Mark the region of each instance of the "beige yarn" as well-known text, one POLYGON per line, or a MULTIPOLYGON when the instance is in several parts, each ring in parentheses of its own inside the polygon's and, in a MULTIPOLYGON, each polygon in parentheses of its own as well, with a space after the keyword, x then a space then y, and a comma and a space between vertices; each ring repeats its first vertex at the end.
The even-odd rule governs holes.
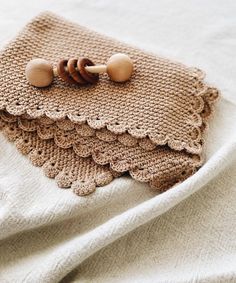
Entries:
POLYGON ((96 190, 96 186, 103 186, 110 182, 113 178, 112 172, 108 166, 102 166, 98 165, 90 158, 81 158, 74 153, 72 149, 67 149, 67 150, 57 147, 53 140, 42 140, 33 132, 22 131, 18 126, 17 122, 7 122, 0 118, 0 127, 3 131, 10 141, 14 141, 19 151, 23 154, 27 154, 31 161, 36 166, 42 166, 43 169, 46 176, 50 178, 56 178, 58 186, 65 188, 71 187, 76 194, 81 195, 86 195, 96 190))
MULTIPOLYGON (((71 23, 50 13, 43 13, 29 23, 20 35, 6 47, 0 56, 0 100, 1 118, 6 132, 9 137, 9 128, 13 125, 16 132, 20 132, 21 139, 25 135, 29 138, 32 149, 44 152, 45 160, 50 160, 54 157, 58 159, 62 165, 57 173, 67 180, 62 186, 69 186, 73 183, 78 184, 77 180, 84 179, 83 166, 89 167, 89 173, 86 178, 93 186, 86 188, 86 192, 93 191, 96 185, 106 184, 112 180, 112 176, 128 171, 137 180, 150 183, 153 188, 164 190, 184 179, 196 171, 202 163, 203 137, 207 119, 211 113, 213 105, 218 96, 218 91, 203 82, 203 76, 200 71, 147 53, 96 33, 85 28, 71 23), (38 89, 29 85, 25 78, 24 69, 29 60, 39 57, 44 58, 55 64, 61 59, 84 56, 89 58, 96 63, 105 63, 110 56, 118 52, 128 53, 134 62, 135 71, 130 81, 124 84, 111 82, 106 75, 101 75, 97 86, 77 87, 67 85, 59 79, 55 79, 51 87, 43 89, 38 89), (63 172, 72 170, 68 160, 68 156, 79 161, 73 162, 73 174, 65 177, 63 172), (102 174, 107 177, 101 182, 93 181, 102 174), (48 154, 47 147, 52 148, 48 154), (85 161, 89 160, 89 166, 85 161)), ((42 167, 47 168, 47 161, 42 167)))

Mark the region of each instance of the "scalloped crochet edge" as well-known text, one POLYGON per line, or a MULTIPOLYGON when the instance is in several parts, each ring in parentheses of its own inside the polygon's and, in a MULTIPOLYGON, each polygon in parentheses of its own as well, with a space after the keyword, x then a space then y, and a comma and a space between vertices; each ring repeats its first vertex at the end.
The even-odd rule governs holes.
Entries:
MULTIPOLYGON (((88 155, 81 155, 75 150, 73 146, 65 147, 66 148, 73 148, 74 153, 78 155, 79 157, 83 158, 87 157, 91 157, 96 164, 103 166, 109 165, 112 172, 116 174, 128 172, 134 179, 140 182, 148 183, 151 188, 156 190, 163 191, 167 190, 169 185, 181 182, 189 176, 199 168, 203 162, 203 159, 192 158, 191 162, 186 162, 185 167, 181 169, 182 171, 173 177, 167 179, 163 177, 163 178, 157 178, 158 172, 152 174, 146 170, 148 169, 143 170, 142 167, 137 166, 133 169, 125 170, 121 170, 119 166, 119 161, 108 161, 106 163, 100 162, 95 153, 91 153, 90 151, 88 155)), ((14 116, 10 117, 7 118, 12 119, 12 123, 18 120, 18 124, 21 129, 27 131, 32 131, 37 132, 39 128, 30 128, 26 129, 26 128, 22 129, 22 125, 19 118, 18 119, 14 116)), ((57 146, 62 148, 59 143, 57 143, 54 134, 53 137, 54 142, 57 146)), ((40 139, 44 139, 42 138, 37 134, 40 139)), ((53 139, 50 136, 49 139, 53 139)), ((120 161, 122 164, 122 159, 120 161)))
MULTIPOLYGON (((102 140, 99 136, 100 132, 105 129, 115 135, 118 140, 125 145, 127 145, 121 138, 121 134, 127 134, 136 139, 140 147, 146 150, 153 150, 156 146, 167 145, 172 149, 178 151, 185 150, 192 154, 201 154, 202 150, 202 143, 204 143, 204 140, 201 127, 204 123, 204 127, 208 127, 208 118, 211 114, 213 110, 213 106, 216 101, 219 97, 219 91, 215 88, 208 86, 204 84, 204 88, 199 91, 195 97, 196 105, 200 105, 190 116, 189 124, 193 124, 193 131, 197 132, 197 140, 193 141, 191 145, 177 139, 170 138, 168 135, 164 135, 160 134, 159 137, 150 135, 146 133, 141 135, 139 135, 132 130, 128 130, 124 127, 121 127, 118 132, 116 127, 109 124, 101 127, 97 127, 97 121, 96 119, 93 125, 92 120, 88 120, 84 117, 82 125, 87 124, 90 128, 94 130, 97 137, 102 140), (205 106, 207 105, 209 109, 207 115, 204 114, 205 106), (149 140, 149 142, 144 142, 145 138, 149 140)), ((46 117, 52 119, 51 114, 47 113, 42 114, 37 117, 32 116, 31 110, 27 110, 16 113, 19 115, 27 115, 33 119, 46 117)), ((74 121, 72 116, 69 114, 64 116, 65 118, 67 117, 70 121, 76 125, 81 125, 81 123, 74 121)), ((9 107, 2 107, 0 110, 5 110, 12 115, 16 115, 15 111, 14 114, 9 107)), ((61 116, 60 119, 55 121, 61 121, 61 116)))
MULTIPOLYGON (((13 142, 20 153, 27 155, 29 159, 33 165, 38 167, 42 167, 43 171, 46 176, 50 178, 54 178, 57 184, 61 188, 71 188, 74 193, 80 196, 85 196, 95 191, 97 187, 101 187, 106 185, 110 183, 113 179, 119 175, 119 174, 110 169, 99 174, 93 177, 95 178, 81 180, 70 174, 69 169, 68 173, 64 165, 61 169, 54 167, 55 163, 55 159, 53 157, 47 158, 37 158, 37 152, 42 150, 39 148, 31 148, 30 146, 27 148, 21 146, 24 144, 24 139, 22 134, 17 136, 10 132, 9 130, 13 124, 14 123, 7 122, 1 119, 0 120, 0 129, 9 141, 13 142), (9 125, 6 130, 6 124, 10 124, 9 125)), ((98 164, 94 164, 97 166, 102 166, 98 164)))

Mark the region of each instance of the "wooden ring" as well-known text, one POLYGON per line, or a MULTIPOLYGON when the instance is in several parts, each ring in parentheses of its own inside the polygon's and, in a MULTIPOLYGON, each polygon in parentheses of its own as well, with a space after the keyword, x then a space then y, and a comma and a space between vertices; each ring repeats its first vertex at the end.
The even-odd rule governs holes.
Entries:
POLYGON ((85 68, 85 66, 94 66, 94 63, 90 60, 87 58, 80 58, 77 63, 77 67, 83 79, 90 83, 94 83, 93 84, 97 82, 99 78, 99 74, 91 73, 87 72, 85 68))
POLYGON ((65 68, 67 67, 68 60, 60 60, 62 61, 58 62, 57 67, 57 71, 59 76, 66 82, 70 84, 76 84, 76 81, 73 80, 68 73, 65 68))
POLYGON ((86 82, 80 74, 81 73, 76 70, 77 62, 79 60, 75 59, 69 59, 69 60, 67 64, 68 69, 69 73, 69 74, 73 79, 74 80, 78 83, 81 84, 85 84, 86 82))

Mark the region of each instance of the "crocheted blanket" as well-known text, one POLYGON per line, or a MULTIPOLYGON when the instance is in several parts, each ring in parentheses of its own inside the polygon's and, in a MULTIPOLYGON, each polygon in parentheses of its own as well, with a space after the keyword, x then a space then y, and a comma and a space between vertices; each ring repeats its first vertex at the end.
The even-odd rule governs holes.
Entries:
POLYGON ((31 21, 24 29, 0 54, 0 120, 2 130, 10 140, 14 141, 18 149, 29 157, 36 166, 41 166, 48 177, 55 178, 60 187, 71 187, 77 195, 86 195, 94 191, 97 186, 104 186, 123 173, 127 172, 138 181, 149 183, 151 188, 163 191, 182 181, 194 173, 203 164, 204 134, 214 103, 218 97, 218 91, 203 81, 203 73, 199 70, 145 52, 65 20, 50 13, 43 13, 31 21), (110 81, 105 74, 100 76, 99 82, 92 86, 69 86, 58 77, 50 87, 40 89, 29 85, 25 77, 25 66, 32 58, 43 58, 55 64, 61 59, 86 56, 96 63, 103 63, 112 55, 119 52, 128 54, 134 62, 134 73, 128 82, 121 84, 110 81))

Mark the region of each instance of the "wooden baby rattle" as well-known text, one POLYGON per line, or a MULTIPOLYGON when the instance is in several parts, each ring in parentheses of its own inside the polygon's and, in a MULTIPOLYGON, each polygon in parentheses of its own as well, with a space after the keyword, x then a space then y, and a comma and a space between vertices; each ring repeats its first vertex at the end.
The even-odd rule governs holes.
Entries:
POLYGON ((93 84, 97 82, 99 78, 99 73, 107 73, 111 80, 117 82, 123 82, 127 81, 131 77, 133 70, 133 63, 129 56, 125 54, 119 53, 110 57, 106 65, 96 65, 90 60, 86 58, 63 60, 59 61, 55 69, 47 60, 39 58, 29 61, 26 67, 25 72, 28 82, 32 85, 36 87, 44 87, 48 86, 52 83, 54 76, 59 76, 61 79, 70 84, 74 84, 83 85, 89 83, 93 84))

